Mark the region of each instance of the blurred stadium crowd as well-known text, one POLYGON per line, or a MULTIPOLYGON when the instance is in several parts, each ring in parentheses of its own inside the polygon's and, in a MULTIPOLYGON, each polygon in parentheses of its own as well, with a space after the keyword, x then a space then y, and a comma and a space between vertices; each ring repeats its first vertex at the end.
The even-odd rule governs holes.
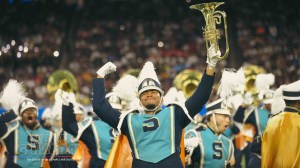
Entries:
MULTIPOLYGON (((12 1, 0 0, 0 91, 11 77, 23 82, 28 87, 29 97, 35 100, 40 105, 50 105, 46 87, 49 75, 57 69, 69 69, 76 77, 79 85, 81 100, 89 99, 91 91, 91 80, 95 75, 95 71, 108 61, 114 62, 119 69, 115 74, 111 75, 107 81, 107 89, 111 88, 113 83, 118 80, 121 75, 129 69, 140 68, 147 59, 154 62, 164 90, 168 90, 172 85, 173 78, 182 70, 188 68, 193 68, 197 70, 203 70, 205 66, 206 54, 205 42, 202 35, 202 28, 205 23, 201 13, 189 9, 190 4, 203 3, 195 0, 166 1, 154 0, 149 1, 125 0, 84 1, 60 0, 48 1, 44 0, 22 1, 12 1)), ((261 66, 268 72, 275 74, 276 88, 281 84, 293 82, 300 77, 300 37, 299 2, 295 1, 282 2, 278 0, 274 1, 267 0, 247 1, 228 0, 222 9, 228 14, 229 41, 231 46, 229 58, 224 63, 219 65, 219 70, 225 67, 236 69, 247 64, 253 64, 261 66)))

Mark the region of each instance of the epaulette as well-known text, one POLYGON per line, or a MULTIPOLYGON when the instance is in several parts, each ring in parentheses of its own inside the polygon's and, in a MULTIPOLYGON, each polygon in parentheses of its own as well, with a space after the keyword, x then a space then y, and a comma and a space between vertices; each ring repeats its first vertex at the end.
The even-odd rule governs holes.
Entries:
POLYGON ((191 120, 190 121, 196 124, 197 123, 189 114, 187 109, 184 104, 177 102, 175 102, 175 101, 170 103, 166 106, 176 105, 182 108, 187 117, 191 120))
POLYGON ((1 137, 0 138, 1 139, 5 139, 8 135, 19 127, 20 123, 18 120, 19 119, 16 119, 14 120, 4 124, 7 126, 7 130, 5 134, 1 137))
POLYGON ((133 109, 129 109, 128 111, 121 113, 120 117, 118 118, 120 119, 118 124, 117 127, 118 132, 121 133, 121 127, 126 116, 130 113, 139 113, 138 109, 134 108, 133 109))
POLYGON ((0 122, 2 123, 6 123, 11 121, 17 118, 18 117, 14 112, 13 110, 10 110, 5 112, 1 114, 0 115, 0 122))
POLYGON ((88 117, 83 120, 77 123, 78 127, 77 137, 76 135, 76 137, 72 137, 71 140, 71 142, 78 142, 81 136, 85 129, 86 129, 92 124, 93 120, 93 118, 92 117, 88 117))

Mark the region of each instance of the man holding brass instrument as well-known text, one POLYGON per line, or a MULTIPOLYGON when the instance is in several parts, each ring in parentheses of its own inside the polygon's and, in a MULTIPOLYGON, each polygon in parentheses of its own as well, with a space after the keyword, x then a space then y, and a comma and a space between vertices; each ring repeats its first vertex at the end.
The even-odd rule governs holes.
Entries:
POLYGON ((198 4, 190 6, 191 9, 195 9, 201 11, 204 17, 206 24, 204 30, 204 37, 206 41, 206 46, 207 50, 212 47, 216 53, 219 49, 218 41, 221 37, 220 36, 220 30, 217 29, 216 26, 221 23, 221 19, 223 18, 224 30, 226 45, 226 50, 224 55, 222 57, 221 55, 217 57, 219 61, 220 60, 226 59, 229 53, 229 47, 227 29, 226 13, 223 11, 215 11, 216 8, 221 5, 225 3, 223 2, 213 2, 209 3, 206 3, 198 4))
POLYGON ((140 101, 140 105, 143 107, 143 111, 132 110, 128 115, 122 117, 120 111, 113 109, 109 103, 105 99, 105 91, 104 76, 112 72, 116 71, 116 67, 113 63, 108 62, 97 71, 98 77, 93 80, 93 108, 95 113, 104 121, 114 128, 117 129, 119 121, 121 126, 121 133, 125 135, 128 138, 130 146, 133 152, 133 160, 132 167, 183 167, 180 157, 180 141, 182 133, 182 129, 189 124, 190 121, 188 115, 191 117, 195 116, 202 108, 209 99, 214 81, 214 67, 218 61, 216 57, 220 55, 220 52, 214 52, 213 46, 209 51, 206 72, 205 71, 201 81, 193 95, 182 105, 171 105, 161 110, 161 106, 163 99, 163 93, 152 63, 147 61, 141 72, 139 78, 138 93, 140 101))
MULTIPOLYGON (((97 78, 93 80, 93 100, 92 102, 94 111, 100 119, 106 122, 112 127, 118 130, 127 137, 132 151, 133 157, 132 167, 171 167, 182 168, 184 163, 180 157, 180 148, 180 142, 182 134, 182 130, 189 124, 191 119, 199 112, 209 99, 214 81, 214 77, 215 67, 218 61, 227 57, 229 49, 227 47, 225 55, 221 57, 221 53, 217 44, 218 36, 211 38, 207 38, 209 44, 206 63, 208 64, 200 82, 197 88, 192 95, 183 104, 170 104, 162 110, 161 106, 163 101, 163 92, 152 62, 146 62, 139 75, 137 89, 140 107, 139 110, 133 109, 129 111, 124 115, 119 111, 113 108, 105 98, 105 82, 104 77, 112 72, 116 71, 116 67, 113 63, 109 62, 102 66, 97 72, 97 78)), ((215 27, 210 22, 208 27, 215 27)), ((211 35, 209 33, 204 36, 207 37, 211 35)), ((214 2, 211 6, 216 6, 214 2)), ((216 28, 214 31, 218 31, 216 28)))

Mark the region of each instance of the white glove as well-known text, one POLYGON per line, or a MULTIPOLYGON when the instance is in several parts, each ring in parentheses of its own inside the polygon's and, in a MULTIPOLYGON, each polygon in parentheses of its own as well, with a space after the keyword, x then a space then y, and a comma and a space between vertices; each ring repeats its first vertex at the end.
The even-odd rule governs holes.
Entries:
POLYGON ((214 45, 210 45, 212 46, 208 49, 208 54, 207 58, 206 63, 212 67, 215 67, 218 60, 218 58, 216 58, 221 56, 221 54, 220 50, 217 50, 217 52, 215 52, 215 48, 214 45))
POLYGON ((107 63, 100 68, 96 73, 100 76, 105 77, 105 75, 106 75, 115 71, 116 71, 116 67, 117 68, 112 62, 109 62, 107 63))
POLYGON ((251 105, 253 103, 254 99, 251 93, 250 92, 246 92, 244 96, 243 104, 246 105, 251 105))
POLYGON ((55 101, 58 102, 62 103, 64 105, 69 106, 69 103, 75 104, 76 100, 75 94, 71 92, 71 93, 66 92, 60 89, 58 89, 55 94, 55 101))

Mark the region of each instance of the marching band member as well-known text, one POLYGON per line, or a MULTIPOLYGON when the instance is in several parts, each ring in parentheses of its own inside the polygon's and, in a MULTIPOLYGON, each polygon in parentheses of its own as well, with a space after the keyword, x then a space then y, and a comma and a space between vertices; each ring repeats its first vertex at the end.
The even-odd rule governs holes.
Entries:
POLYGON ((0 116, 0 139, 3 140, 7 148, 8 153, 7 162, 5 167, 43 167, 44 161, 48 159, 51 161, 55 153, 53 151, 53 133, 41 127, 37 119, 37 112, 38 108, 33 100, 25 97, 26 93, 23 88, 23 85, 14 80, 10 80, 1 95, 0 101, 4 108, 8 111, 0 116), (21 120, 19 121, 18 117, 21 117, 21 120))
POLYGON ((190 121, 190 119, 200 111, 210 96, 214 80, 214 68, 218 60, 217 57, 221 55, 219 51, 215 52, 214 48, 210 48, 208 61, 208 65, 200 83, 192 96, 187 100, 183 106, 175 105, 168 106, 167 108, 161 109, 161 105, 163 100, 163 92, 161 88, 160 83, 154 70, 154 66, 151 62, 147 62, 144 66, 139 76, 138 92, 140 103, 143 108, 142 112, 134 111, 124 116, 117 110, 113 109, 105 99, 105 95, 104 76, 116 70, 116 66, 110 62, 101 67, 97 72, 98 78, 93 80, 93 107, 96 114, 104 121, 116 129, 118 128, 119 121, 122 120, 119 128, 123 134, 125 134, 129 141, 133 154, 133 160, 132 167, 152 167, 156 166, 161 167, 183 167, 183 163, 181 162, 179 149, 182 130, 190 121))

